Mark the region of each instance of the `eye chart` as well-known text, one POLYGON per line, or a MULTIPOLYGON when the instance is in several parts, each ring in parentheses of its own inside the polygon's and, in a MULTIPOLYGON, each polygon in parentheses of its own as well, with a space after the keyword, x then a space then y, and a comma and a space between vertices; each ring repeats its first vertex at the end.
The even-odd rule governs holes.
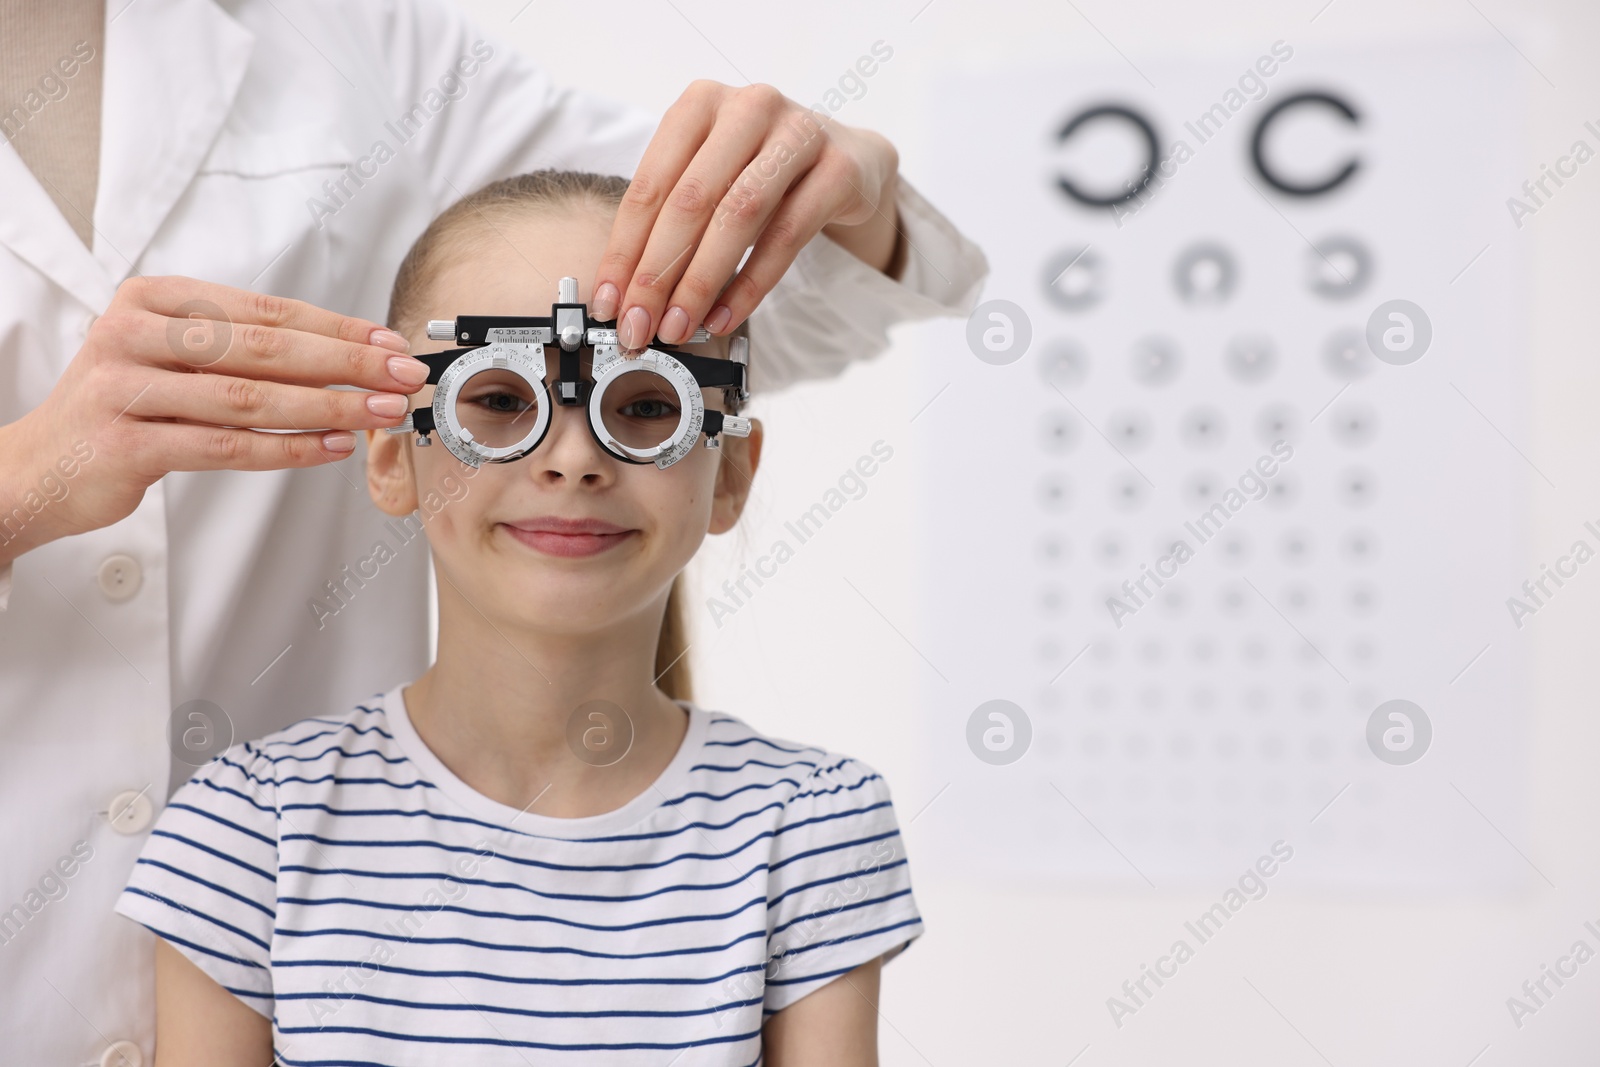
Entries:
POLYGON ((982 299, 1004 314, 926 336, 914 429, 919 466, 919 620, 907 634, 933 667, 923 674, 932 788, 951 789, 927 831, 929 864, 982 877, 1166 888, 1209 885, 1280 839, 1292 845, 1300 884, 1328 889, 1488 891, 1516 887, 1537 876, 1506 842, 1525 842, 1520 726, 1531 697, 1528 635, 1511 624, 1505 604, 1530 567, 1525 524, 1538 474, 1514 444, 1528 441, 1519 266, 1530 239, 1508 220, 1505 202, 1522 185, 1521 72, 1502 42, 1325 55, 1286 40, 1226 60, 1038 68, 949 77, 934 96, 942 150, 921 187, 985 248, 993 273, 982 299), (1374 717, 1380 705, 1422 713, 1374 717), (1147 158, 1156 176, 1137 187, 1147 158))

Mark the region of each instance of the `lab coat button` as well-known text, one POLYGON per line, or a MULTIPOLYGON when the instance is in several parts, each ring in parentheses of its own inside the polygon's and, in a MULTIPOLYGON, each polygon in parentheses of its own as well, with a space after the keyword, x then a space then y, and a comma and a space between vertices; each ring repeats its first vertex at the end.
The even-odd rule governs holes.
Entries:
POLYGON ((99 586, 106 597, 113 602, 125 601, 136 594, 141 584, 142 572, 138 562, 130 556, 123 554, 116 554, 105 559, 100 566, 97 578, 99 586))
POLYGON ((120 1040, 115 1042, 104 1052, 99 1061, 100 1067, 143 1067, 142 1052, 136 1044, 127 1040, 120 1040))
POLYGON ((132 835, 144 831, 151 823, 154 812, 154 808, 145 791, 133 791, 129 790, 118 794, 112 799, 107 812, 112 828, 123 835, 132 835))

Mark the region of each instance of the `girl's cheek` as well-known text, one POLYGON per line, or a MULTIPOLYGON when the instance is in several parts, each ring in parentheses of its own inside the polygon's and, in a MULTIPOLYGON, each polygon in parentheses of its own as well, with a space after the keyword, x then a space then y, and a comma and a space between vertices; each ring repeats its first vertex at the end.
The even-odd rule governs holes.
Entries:
POLYGON ((431 538, 446 539, 456 535, 484 495, 484 486, 476 480, 479 472, 456 462, 442 463, 431 456, 418 462, 417 475, 418 497, 418 515, 431 538))

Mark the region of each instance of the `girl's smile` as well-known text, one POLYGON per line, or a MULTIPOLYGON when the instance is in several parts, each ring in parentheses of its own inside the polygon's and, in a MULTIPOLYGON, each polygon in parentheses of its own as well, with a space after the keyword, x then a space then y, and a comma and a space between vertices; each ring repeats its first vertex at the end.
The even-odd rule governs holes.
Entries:
POLYGON ((498 524, 517 541, 547 555, 566 557, 586 557, 604 552, 634 537, 641 531, 592 518, 573 519, 553 516, 544 516, 498 524))

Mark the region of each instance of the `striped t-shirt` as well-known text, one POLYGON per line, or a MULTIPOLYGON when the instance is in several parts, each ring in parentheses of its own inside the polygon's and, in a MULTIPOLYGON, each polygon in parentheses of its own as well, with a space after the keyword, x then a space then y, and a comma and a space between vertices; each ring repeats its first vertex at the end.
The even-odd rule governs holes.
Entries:
POLYGON ((736 717, 684 703, 690 721, 680 749, 651 788, 611 813, 571 820, 520 812, 472 790, 436 758, 412 728, 399 686, 342 719, 313 718, 225 752, 179 789, 163 812, 115 908, 173 944, 212 978, 272 1021, 275 1049, 285 1065, 518 1063, 680 1066, 760 1064, 763 1019, 867 960, 901 952, 923 929, 887 784, 872 768, 849 757, 764 736, 736 717))

